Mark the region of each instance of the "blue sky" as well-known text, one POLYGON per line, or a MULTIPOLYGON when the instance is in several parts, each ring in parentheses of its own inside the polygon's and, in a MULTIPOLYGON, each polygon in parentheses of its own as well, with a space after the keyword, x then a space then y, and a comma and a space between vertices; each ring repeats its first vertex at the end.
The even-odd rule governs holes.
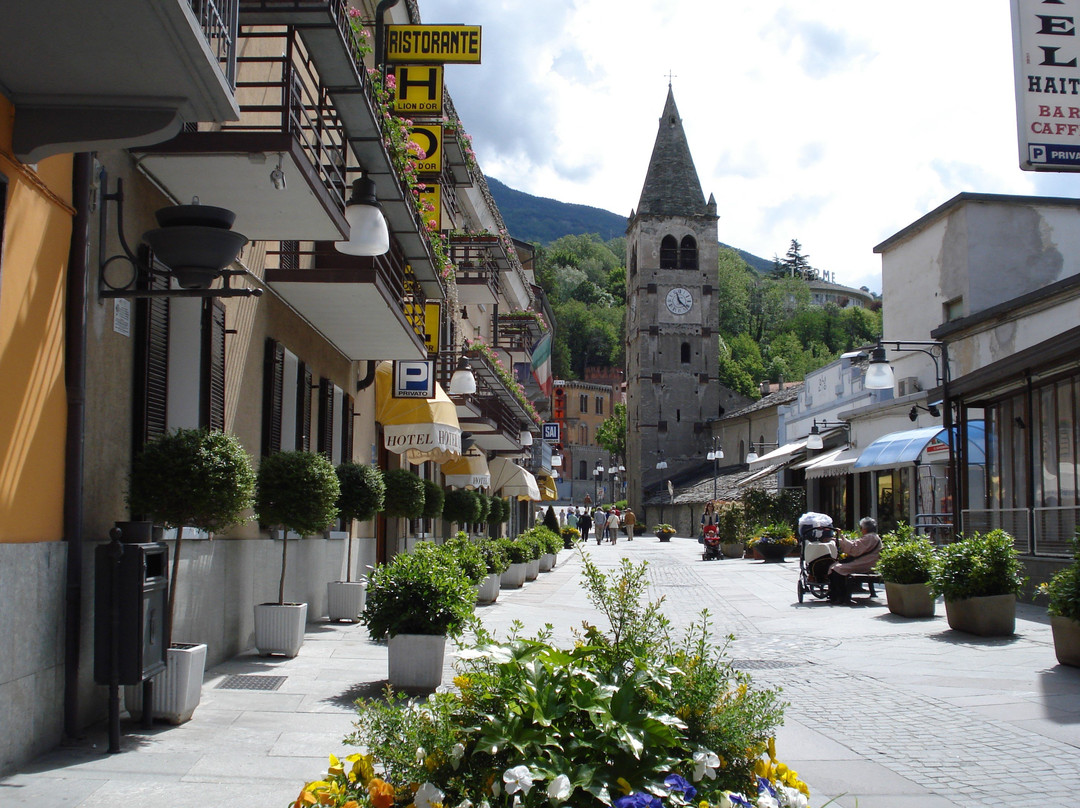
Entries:
POLYGON ((792 237, 800 240, 813 265, 836 273, 838 282, 880 290, 880 261, 872 247, 959 192, 1079 196, 1080 176, 1023 172, 1018 167, 1009 4, 1006 0, 911 0, 901 4, 827 0, 763 3, 746 0, 569 0, 540 3, 533 0, 419 0, 424 22, 483 25, 483 64, 447 67, 446 81, 485 173, 525 192, 628 214, 637 204, 671 73, 675 95, 705 194, 717 197, 720 240, 768 258, 785 252, 792 237))

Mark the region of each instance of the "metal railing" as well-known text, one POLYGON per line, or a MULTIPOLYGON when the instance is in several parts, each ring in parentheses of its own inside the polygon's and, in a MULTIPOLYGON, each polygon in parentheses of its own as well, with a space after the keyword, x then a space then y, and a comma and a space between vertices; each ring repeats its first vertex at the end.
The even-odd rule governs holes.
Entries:
POLYGON ((241 113, 239 121, 221 124, 221 132, 286 132, 295 139, 340 210, 344 210, 346 185, 346 137, 335 108, 326 89, 322 86, 310 56, 294 29, 280 31, 245 31, 244 38, 267 41, 280 40, 280 48, 252 48, 252 50, 273 51, 282 55, 249 55, 238 57, 236 90, 241 113))
POLYGON ((916 533, 924 536, 937 545, 949 543, 955 538, 955 527, 952 513, 921 513, 916 515, 913 527, 916 533))
POLYGON ((197 19, 212 52, 217 59, 229 86, 235 90, 237 75, 237 45, 239 0, 189 0, 191 8, 197 19))
POLYGON ((963 511, 963 524, 966 533, 984 532, 1001 528, 1013 536, 1015 547, 1020 554, 1030 555, 1033 551, 1030 526, 1030 509, 1022 508, 1012 509, 969 509, 963 511))
POLYGON ((492 255, 492 251, 504 249, 496 237, 487 237, 491 240, 464 241, 452 239, 450 243, 450 255, 455 267, 455 275, 459 285, 485 285, 496 300, 500 293, 500 276, 498 264, 492 255))
POLYGON ((1039 556, 1060 557, 1072 557, 1071 539, 1076 533, 1077 526, 1080 521, 1080 508, 1065 506, 1063 507, 1042 507, 1033 509, 1034 523, 1034 554, 1039 556))

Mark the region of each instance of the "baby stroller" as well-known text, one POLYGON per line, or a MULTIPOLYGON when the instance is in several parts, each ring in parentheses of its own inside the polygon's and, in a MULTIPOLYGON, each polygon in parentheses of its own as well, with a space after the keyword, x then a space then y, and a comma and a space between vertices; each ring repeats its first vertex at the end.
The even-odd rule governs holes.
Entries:
POLYGON ((803 603, 805 594, 809 593, 820 599, 828 599, 828 571, 838 555, 831 518, 827 515, 811 512, 807 512, 800 517, 798 525, 798 534, 800 550, 800 566, 797 590, 799 603, 803 603))
POLYGON ((703 560, 721 559, 721 553, 720 542, 717 525, 704 525, 703 532, 703 541, 704 549, 702 555, 703 560))

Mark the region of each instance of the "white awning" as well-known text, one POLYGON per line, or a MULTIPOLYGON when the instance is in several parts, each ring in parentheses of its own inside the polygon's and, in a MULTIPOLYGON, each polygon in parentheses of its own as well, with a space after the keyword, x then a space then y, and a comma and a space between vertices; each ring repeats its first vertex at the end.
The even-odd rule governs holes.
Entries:
POLYGON ((760 456, 755 460, 749 463, 750 469, 756 469, 773 464, 787 461, 792 455, 805 449, 806 443, 806 438, 781 446, 765 454, 760 456))
POLYGON ((540 491, 536 478, 528 471, 504 457, 496 456, 488 464, 491 476, 491 494, 506 496, 515 496, 533 501, 540 501, 541 497, 540 491))
POLYGON ((776 474, 784 467, 784 463, 777 463, 757 471, 751 474, 747 477, 737 482, 737 487, 742 487, 772 474, 776 474))
POLYGON ((459 458, 451 460, 442 465, 445 484, 452 486, 469 489, 475 489, 486 488, 490 485, 491 477, 485 455, 474 446, 459 458))
POLYGON ((799 465, 805 469, 806 479, 813 479, 825 477, 838 476, 851 473, 853 467, 860 454, 859 450, 844 446, 813 458, 799 465))

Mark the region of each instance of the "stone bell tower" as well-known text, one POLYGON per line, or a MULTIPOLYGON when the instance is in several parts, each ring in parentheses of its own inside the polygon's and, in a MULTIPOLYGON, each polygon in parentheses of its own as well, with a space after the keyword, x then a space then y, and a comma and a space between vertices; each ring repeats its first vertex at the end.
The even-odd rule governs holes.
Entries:
POLYGON ((715 199, 711 196, 706 203, 670 85, 637 210, 631 212, 627 232, 627 301, 626 340, 628 497, 631 507, 640 508, 644 500, 681 469, 701 462, 708 449, 708 421, 719 416, 717 275, 718 271, 718 231, 715 199), (655 468, 662 459, 668 465, 664 470, 655 468))

